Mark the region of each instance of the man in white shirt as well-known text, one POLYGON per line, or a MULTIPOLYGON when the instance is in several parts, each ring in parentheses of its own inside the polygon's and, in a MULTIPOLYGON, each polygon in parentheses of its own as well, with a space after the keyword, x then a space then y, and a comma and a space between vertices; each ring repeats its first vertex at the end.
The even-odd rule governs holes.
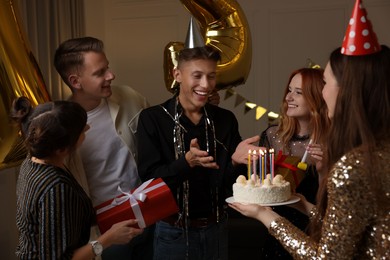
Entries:
MULTIPOLYGON (((148 105, 146 99, 129 86, 110 86, 115 77, 109 67, 109 63, 105 55, 103 42, 93 37, 82 37, 68 40, 62 43, 56 50, 54 61, 55 66, 64 81, 70 88, 72 92, 70 100, 79 103, 88 113, 88 123, 91 127, 87 134, 84 142, 78 151, 70 158, 68 166, 79 182, 89 194, 94 206, 110 199, 118 194, 118 186, 125 190, 133 189, 140 184, 136 163, 137 157, 136 132, 139 112, 148 105)), ((129 244, 124 246, 115 246, 103 253, 102 259, 148 259, 152 256, 147 256, 146 252, 152 252, 152 248, 145 247, 146 245, 151 246, 147 238, 150 232, 146 229, 144 233, 129 244)))

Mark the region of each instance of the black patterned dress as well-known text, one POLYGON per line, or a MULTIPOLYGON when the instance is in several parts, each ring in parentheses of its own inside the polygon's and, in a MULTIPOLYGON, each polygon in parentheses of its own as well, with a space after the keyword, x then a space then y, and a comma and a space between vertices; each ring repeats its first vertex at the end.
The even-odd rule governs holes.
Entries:
POLYGON ((58 167, 50 165, 36 163, 27 158, 21 165, 20 171, 17 183, 17 203, 16 222, 19 233, 19 242, 16 250, 16 254, 19 259, 71 259, 75 250, 88 243, 91 225, 95 220, 95 214, 90 200, 82 188, 77 182, 70 172, 58 167))

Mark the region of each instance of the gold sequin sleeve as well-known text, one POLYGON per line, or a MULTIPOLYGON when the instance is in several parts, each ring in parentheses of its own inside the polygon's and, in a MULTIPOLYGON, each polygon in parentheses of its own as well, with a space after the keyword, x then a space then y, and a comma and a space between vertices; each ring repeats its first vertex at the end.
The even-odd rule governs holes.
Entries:
POLYGON ((294 226, 284 218, 280 218, 270 224, 270 233, 277 238, 295 259, 390 259, 390 214, 389 210, 390 194, 390 145, 386 145, 383 149, 377 152, 383 167, 378 167, 382 172, 378 175, 384 188, 384 204, 379 205, 374 195, 368 171, 370 167, 363 164, 362 155, 358 149, 350 153, 340 159, 332 170, 328 179, 328 206, 323 221, 320 242, 315 242, 307 235, 294 226))

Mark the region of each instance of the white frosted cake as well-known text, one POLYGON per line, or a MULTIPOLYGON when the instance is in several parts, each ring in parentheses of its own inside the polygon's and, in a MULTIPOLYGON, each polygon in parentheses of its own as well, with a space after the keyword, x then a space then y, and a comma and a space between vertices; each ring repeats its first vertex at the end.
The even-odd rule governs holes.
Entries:
POLYGON ((291 196, 291 190, 290 183, 284 179, 282 175, 277 175, 271 180, 270 176, 268 173, 266 179, 264 179, 262 184, 260 184, 260 180, 255 181, 253 178, 250 180, 246 180, 245 176, 241 175, 237 178, 236 183, 233 184, 233 193, 234 201, 238 202, 247 203, 266 204, 283 202, 289 200, 291 196))

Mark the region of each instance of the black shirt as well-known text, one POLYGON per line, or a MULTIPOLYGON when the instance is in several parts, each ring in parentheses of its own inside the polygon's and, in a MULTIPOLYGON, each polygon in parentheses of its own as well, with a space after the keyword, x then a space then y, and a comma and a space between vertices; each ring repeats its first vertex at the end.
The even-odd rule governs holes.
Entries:
MULTIPOLYGON (((222 108, 208 104, 205 107, 209 120, 213 122, 215 131, 215 143, 210 124, 206 123, 205 114, 197 125, 193 124, 182 112, 180 119, 180 125, 184 127, 183 134, 184 150, 188 152, 191 139, 197 138, 201 149, 206 151, 207 143, 209 144, 209 154, 214 157, 214 143, 216 147, 216 161, 219 166, 218 170, 205 168, 199 166, 191 168, 185 159, 184 155, 177 159, 175 157, 175 146, 173 130, 175 125, 173 118, 175 112, 176 96, 162 104, 145 109, 140 114, 137 133, 138 143, 138 169, 141 180, 145 181, 151 178, 161 177, 168 185, 182 210, 183 204, 182 183, 188 180, 189 186, 189 197, 188 202, 190 218, 208 217, 211 213, 217 209, 217 203, 221 208, 225 203, 225 199, 232 195, 232 185, 239 174, 239 169, 233 167, 231 157, 241 139, 238 129, 238 123, 233 113, 222 108)), ((178 103, 178 112, 181 108, 178 103)), ((241 174, 246 171, 242 170, 241 174)))

